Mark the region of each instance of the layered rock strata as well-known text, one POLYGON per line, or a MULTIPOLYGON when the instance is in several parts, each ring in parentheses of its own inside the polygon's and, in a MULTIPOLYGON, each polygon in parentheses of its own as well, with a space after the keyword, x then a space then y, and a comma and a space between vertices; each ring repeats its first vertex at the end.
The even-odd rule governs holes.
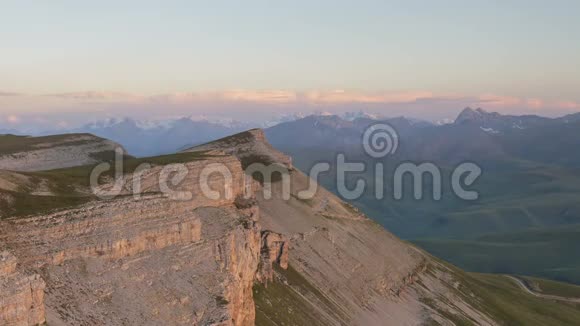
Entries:
POLYGON ((166 167, 158 166, 123 178, 116 187, 113 181, 99 189, 104 193, 116 190, 119 196, 44 215, 0 220, 0 253, 9 248, 11 253, 3 253, 0 265, 0 324, 15 325, 33 325, 46 322, 50 325, 236 325, 273 324, 352 325, 420 325, 431 321, 450 326, 456 318, 482 325, 494 325, 493 320, 466 301, 466 297, 475 297, 474 293, 458 293, 453 273, 421 251, 400 240, 326 190, 319 188, 310 199, 297 194, 311 185, 309 178, 291 167, 291 160, 265 142, 262 131, 254 130, 194 149, 204 152, 200 159, 184 164, 188 174, 167 190, 158 182, 166 167), (244 195, 246 175, 242 167, 252 162, 284 164, 291 173, 292 193, 288 200, 283 195, 283 180, 274 181, 272 199, 260 195, 261 183, 253 181, 248 189, 259 190, 255 197, 244 195), (204 172, 210 165, 214 170, 209 174, 204 172), (204 174, 205 187, 199 182, 204 174))

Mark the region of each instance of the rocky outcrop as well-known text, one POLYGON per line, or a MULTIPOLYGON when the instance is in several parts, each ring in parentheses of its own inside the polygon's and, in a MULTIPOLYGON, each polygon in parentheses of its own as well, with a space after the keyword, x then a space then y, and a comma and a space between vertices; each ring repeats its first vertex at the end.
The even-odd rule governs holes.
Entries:
POLYGON ((0 136, 0 157, 0 170, 25 171, 32 171, 49 170, 76 166, 93 164, 112 159, 115 154, 115 150, 118 149, 125 152, 122 146, 109 140, 104 139, 88 134, 71 134, 65 135, 38 137, 10 136, 12 135, 0 136), (7 137, 11 139, 3 139, 7 137))
POLYGON ((263 130, 259 129, 254 129, 231 136, 226 137, 210 143, 193 147, 183 152, 192 152, 213 151, 218 150, 237 157, 240 159, 244 168, 254 163, 260 163, 268 165, 274 163, 281 164, 290 170, 293 169, 292 161, 290 157, 273 148, 266 140, 263 130))
POLYGON ((263 231, 261 237, 261 254, 260 269, 257 275, 258 280, 266 283, 273 280, 274 276, 274 267, 278 266, 284 270, 288 269, 289 253, 289 239, 284 235, 270 231, 263 231))
POLYGON ((45 284, 39 275, 34 274, 30 275, 25 275, 17 271, 17 259, 10 253, 6 251, 0 253, 0 325, 26 326, 33 325, 39 325, 45 323, 44 298, 44 294, 45 284))
POLYGON ((14 273, 16 270, 17 261, 15 257, 10 253, 7 251, 2 251, 4 252, 0 252, 0 276, 5 276, 14 273))
POLYGON ((245 226, 239 228, 240 231, 232 234, 219 243, 220 256, 219 260, 222 264, 223 270, 228 270, 228 277, 225 286, 225 292, 224 296, 227 302, 229 318, 227 322, 236 325, 252 326, 255 322, 255 313, 252 289, 260 261, 259 251, 260 245, 260 230, 259 226, 252 222, 248 222, 245 226))

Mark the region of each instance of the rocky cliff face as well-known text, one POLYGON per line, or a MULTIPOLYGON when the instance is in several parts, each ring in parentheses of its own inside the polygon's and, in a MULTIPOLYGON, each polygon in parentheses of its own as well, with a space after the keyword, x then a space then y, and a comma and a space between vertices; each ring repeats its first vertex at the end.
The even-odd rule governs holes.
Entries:
POLYGON ((191 199, 176 198, 158 193, 158 167, 143 176, 141 197, 132 197, 130 175, 124 182, 124 190, 119 198, 89 203, 77 208, 56 212, 48 215, 6 219, 0 222, 0 234, 0 246, 12 249, 19 258, 17 266, 15 257, 6 255, 1 264, 2 296, 0 303, 0 320, 13 321, 18 325, 35 325, 47 320, 50 325, 70 324, 113 325, 131 324, 236 325, 253 325, 255 320, 252 288, 259 272, 259 266, 271 265, 276 262, 262 255, 264 234, 259 222, 259 214, 255 200, 243 198, 243 173, 239 160, 230 156, 222 156, 186 164, 189 174, 173 191, 191 191, 191 199), (218 173, 208 179, 209 188, 218 190, 219 198, 207 198, 200 189, 197 181, 204 166, 217 163, 227 166, 233 176, 231 180, 218 173), (33 276, 23 278, 17 270, 34 272, 33 276), (46 281, 46 298, 41 297, 46 281), (17 274, 19 282, 13 282, 17 274))
POLYGON ((38 275, 34 274, 28 275, 18 272, 16 268, 18 262, 15 256, 6 251, 0 252, 0 325, 12 325, 16 326, 25 325, 37 325, 45 323, 44 300, 44 295, 45 283, 38 275))
POLYGON ((257 280, 266 283, 273 280, 274 276, 274 269, 277 265, 284 270, 288 269, 289 255, 289 239, 285 235, 269 231, 263 231, 261 235, 261 260, 260 269, 257 275, 257 280))
POLYGON ((25 171, 32 171, 49 170, 97 163, 114 157, 115 150, 118 148, 125 152, 120 145, 108 140, 104 139, 88 134, 72 134, 58 136, 36 137, 12 136, 10 135, 0 136, 0 170, 25 171))
MULTIPOLYGON (((314 325, 420 325, 434 320, 441 324, 452 324, 450 316, 459 316, 483 325, 494 325, 493 321, 456 292, 452 273, 422 252, 401 241, 353 208, 320 187, 312 199, 300 199, 296 192, 308 188, 309 179, 299 171, 291 170, 292 195, 288 201, 281 196, 282 181, 274 182, 274 198, 267 199, 260 195, 261 184, 253 181, 250 188, 258 192, 252 196, 244 196, 244 159, 256 157, 291 168, 292 161, 266 144, 260 131, 254 131, 193 150, 217 150, 213 156, 187 163, 188 176, 172 188, 175 192, 189 191, 192 196, 176 196, 160 193, 158 180, 162 167, 156 167, 141 175, 141 186, 136 190, 132 174, 123 178, 121 196, 39 216, 13 217, 0 221, 0 250, 10 248, 11 254, 5 253, 0 264, 0 324, 33 325, 46 321, 50 325, 269 325, 273 324, 314 325), (215 172, 208 178, 208 186, 219 195, 208 197, 198 182, 202 172, 210 164, 225 166, 231 174, 231 178, 215 172), (426 304, 437 299, 438 305, 426 304)), ((102 187, 102 192, 114 187, 110 184, 102 187)))

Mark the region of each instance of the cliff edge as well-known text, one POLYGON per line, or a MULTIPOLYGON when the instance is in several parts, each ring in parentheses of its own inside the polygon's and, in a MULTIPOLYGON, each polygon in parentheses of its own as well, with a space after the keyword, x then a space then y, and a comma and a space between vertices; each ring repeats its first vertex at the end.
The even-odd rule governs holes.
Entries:
MULTIPOLYGON (((292 167, 290 158, 272 148, 258 129, 190 149, 184 153, 150 159, 152 167, 144 173, 130 169, 121 179, 122 190, 117 197, 102 199, 90 196, 78 205, 20 215, 8 214, 0 223, 0 325, 89 325, 456 325, 461 324, 496 325, 508 320, 506 316, 493 314, 498 308, 470 276, 397 238, 356 209, 320 187, 308 199, 298 194, 315 181, 292 167), (245 168, 250 161, 286 166, 291 182, 290 197, 284 195, 284 177, 272 183, 273 197, 264 196, 265 185, 246 175, 245 168), (178 162, 187 169, 187 174, 171 187, 172 192, 189 192, 192 196, 172 196, 163 191, 158 182, 165 168, 178 162), (216 164, 230 173, 207 173, 207 168, 216 164), (140 187, 135 187, 135 178, 140 178, 140 187)), ((19 182, 20 175, 8 175, 5 189, 19 182)), ((68 177, 79 174, 79 169, 54 171, 68 177)), ((104 178, 103 189, 110 189, 115 180, 104 178)), ((149 160, 129 161, 129 167, 149 160)))

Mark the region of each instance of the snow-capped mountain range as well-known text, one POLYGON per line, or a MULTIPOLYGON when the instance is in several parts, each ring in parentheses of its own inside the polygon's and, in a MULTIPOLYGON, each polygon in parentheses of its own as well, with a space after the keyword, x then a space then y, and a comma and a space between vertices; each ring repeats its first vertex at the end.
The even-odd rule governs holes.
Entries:
MULTIPOLYGON (((336 116, 342 120, 353 121, 358 119, 381 120, 386 118, 379 115, 359 111, 357 112, 348 112, 338 115, 326 112, 316 112, 315 114, 295 113, 281 115, 273 119, 260 122, 243 122, 225 119, 217 120, 211 120, 206 117, 188 117, 154 120, 138 120, 129 118, 119 119, 109 119, 92 122, 78 128, 67 130, 67 132, 86 132, 115 141, 123 145, 132 155, 141 156, 149 156, 174 152, 187 146, 191 146, 207 142, 246 130, 254 128, 267 128, 275 126, 281 123, 290 122, 302 119, 310 115, 319 116, 336 116)), ((415 119, 409 119, 412 123, 420 121, 415 119)))
MULTIPOLYGON (((272 119, 259 122, 243 122, 230 119, 211 119, 205 116, 174 117, 159 119, 110 118, 88 122, 80 127, 58 128, 43 131, 7 129, 0 129, 0 134, 5 133, 29 135, 33 136, 66 133, 90 133, 100 137, 110 139, 122 145, 133 155, 143 157, 172 153, 186 147, 200 144, 253 128, 262 128, 266 129, 280 124, 303 119, 309 116, 334 118, 349 122, 365 120, 387 120, 384 116, 361 111, 336 114, 328 112, 303 113, 299 112, 295 113, 283 114, 272 119)), ((410 124, 421 123, 428 123, 422 120, 406 118, 410 124)))

